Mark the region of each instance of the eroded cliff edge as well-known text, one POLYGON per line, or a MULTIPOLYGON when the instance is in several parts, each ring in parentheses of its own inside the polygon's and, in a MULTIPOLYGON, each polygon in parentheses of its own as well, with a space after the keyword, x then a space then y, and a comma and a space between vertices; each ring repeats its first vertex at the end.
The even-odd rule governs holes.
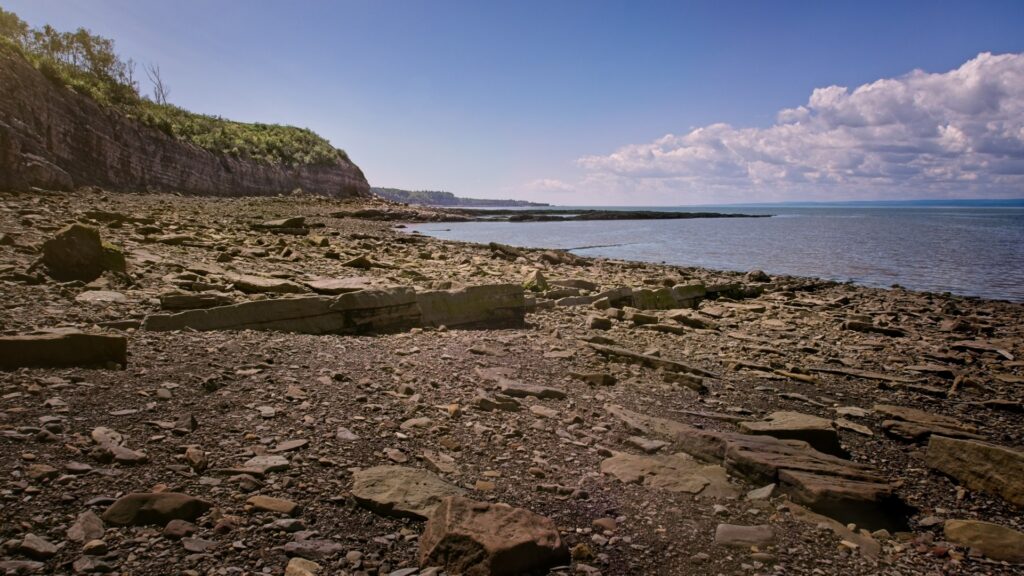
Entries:
POLYGON ((335 197, 370 196, 370 187, 363 173, 355 164, 340 158, 334 164, 293 166, 268 164, 214 153, 177 139, 52 82, 14 51, 0 47, 0 189, 24 190, 34 187, 56 190, 66 190, 85 185, 96 185, 110 190, 179 192, 189 194, 215 196, 258 196, 288 193, 300 187, 306 193, 335 197))

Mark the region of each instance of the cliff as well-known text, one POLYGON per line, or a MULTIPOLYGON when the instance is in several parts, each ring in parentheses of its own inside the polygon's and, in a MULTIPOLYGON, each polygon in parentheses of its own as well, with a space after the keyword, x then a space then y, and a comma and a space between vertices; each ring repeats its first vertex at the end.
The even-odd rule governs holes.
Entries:
POLYGON ((287 193, 299 187, 306 193, 335 197, 370 196, 370 188, 361 170, 353 163, 340 159, 330 165, 305 165, 293 166, 260 162, 214 153, 179 140, 51 81, 14 50, 0 46, 0 189, 24 190, 33 187, 62 190, 88 185, 123 191, 162 191, 211 196, 254 196, 287 193))

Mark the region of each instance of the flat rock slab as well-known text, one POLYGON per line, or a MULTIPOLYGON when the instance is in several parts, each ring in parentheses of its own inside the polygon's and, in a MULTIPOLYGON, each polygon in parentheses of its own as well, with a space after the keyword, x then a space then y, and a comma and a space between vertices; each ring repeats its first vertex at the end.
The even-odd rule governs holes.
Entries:
POLYGON ((589 346, 602 355, 653 368, 661 368, 668 371, 692 374, 709 377, 719 377, 715 373, 675 361, 655 356, 638 353, 623 348, 591 342, 589 346))
POLYGON ((994 560, 1018 563, 1024 563, 1024 533, 1010 528, 986 522, 967 520, 946 520, 944 527, 944 534, 946 539, 953 543, 970 548, 974 551, 994 560))
POLYGON ((356 277, 336 278, 326 278, 314 280, 306 282, 306 286, 318 294, 331 295, 337 295, 371 288, 378 280, 372 277, 360 276, 356 277))
POLYGON ((285 279, 265 277, 246 274, 234 274, 227 277, 232 282, 236 289, 246 293, 274 293, 279 294, 302 293, 307 291, 305 287, 295 282, 285 279))
POLYGON ((375 288, 343 293, 335 296, 305 296, 253 301, 198 310, 190 310, 174 314, 155 314, 148 316, 143 324, 143 329, 159 331, 190 329, 199 330, 270 330, 310 334, 356 334, 405 330, 416 326, 493 327, 521 324, 525 315, 525 304, 522 287, 515 285, 484 285, 453 291, 441 291, 418 293, 407 287, 375 288))
POLYGON ((524 397, 531 396, 543 399, 564 399, 567 395, 565 391, 561 389, 553 387, 541 385, 521 383, 506 379, 499 380, 499 389, 502 395, 513 397, 524 397))
POLYGON ((956 438, 985 439, 977 433, 977 428, 950 417, 931 413, 921 410, 907 407, 883 404, 873 406, 874 411, 890 418, 882 423, 882 427, 889 435, 912 442, 922 442, 926 440, 933 434, 956 438))
POLYGON ((716 545, 748 548, 752 546, 763 546, 774 542, 775 538, 774 531, 770 525, 760 525, 750 526, 726 524, 719 524, 716 528, 714 541, 716 545))
POLYGON ((798 412, 781 411, 770 414, 765 421, 755 422, 743 422, 739 425, 742 431, 749 434, 766 435, 782 439, 792 439, 805 441, 818 451, 828 454, 845 457, 847 454, 840 444, 839 437, 832 420, 798 412))
POLYGON ((449 574, 508 576, 544 571, 553 566, 567 564, 570 560, 567 547, 562 541, 557 527, 551 519, 521 508, 475 501, 459 497, 446 497, 432 514, 420 539, 419 560, 421 567, 440 566, 449 574))
POLYGON ((7 369, 23 367, 65 367, 72 366, 81 367, 102 366, 109 362, 127 366, 127 338, 119 335, 87 333, 75 331, 61 331, 59 332, 0 337, 0 368, 7 369))
POLYGON ((244 468, 255 470, 262 475, 271 472, 287 470, 290 466, 290 462, 286 457, 278 455, 260 455, 252 458, 244 464, 244 468))
POLYGON ((896 495, 894 485, 877 476, 869 467, 814 450, 805 442, 794 440, 782 440, 772 437, 713 431, 697 428, 677 421, 640 414, 615 405, 607 405, 606 410, 633 431, 670 440, 673 447, 704 461, 723 465, 730 474, 759 486, 777 482, 780 492, 789 494, 793 501, 846 523, 852 522, 869 529, 903 530, 907 528, 907 516, 910 510, 896 495))
POLYGON ((193 521, 212 507, 210 503, 182 493, 163 492, 161 493, 131 493, 116 500, 102 515, 102 519, 105 523, 118 526, 135 525, 151 525, 164 526, 173 519, 193 521))
POLYGON ((739 491, 728 482, 726 471, 722 466, 702 463, 690 456, 682 453, 667 455, 636 455, 625 453, 617 453, 601 462, 600 468, 602 473, 613 476, 623 483, 639 483, 649 487, 677 493, 685 493, 716 498, 736 497, 739 491))
POLYGON ((361 505, 381 515, 397 517, 406 517, 421 520, 427 519, 445 496, 461 496, 465 491, 445 481, 436 475, 425 470, 401 466, 378 466, 361 470, 353 474, 352 495, 361 505))
POLYGON ((925 457, 926 464, 930 467, 954 478, 968 488, 974 490, 980 490, 999 495, 1005 500, 1019 506, 1024 506, 1024 452, 975 440, 965 440, 933 435, 930 439, 925 457))

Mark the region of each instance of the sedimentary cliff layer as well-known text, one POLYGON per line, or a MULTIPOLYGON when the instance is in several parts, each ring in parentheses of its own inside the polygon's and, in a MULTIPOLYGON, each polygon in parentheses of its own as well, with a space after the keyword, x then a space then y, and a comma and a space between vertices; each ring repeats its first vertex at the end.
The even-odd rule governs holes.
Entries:
POLYGON ((0 188, 21 190, 33 187, 63 190, 86 185, 95 185, 114 190, 141 191, 169 191, 200 195, 222 196, 272 195, 290 192, 298 188, 307 193, 336 197, 369 196, 367 179, 355 164, 339 159, 335 165, 294 167, 261 163, 214 153, 176 139, 52 82, 13 51, 0 49, 0 188))

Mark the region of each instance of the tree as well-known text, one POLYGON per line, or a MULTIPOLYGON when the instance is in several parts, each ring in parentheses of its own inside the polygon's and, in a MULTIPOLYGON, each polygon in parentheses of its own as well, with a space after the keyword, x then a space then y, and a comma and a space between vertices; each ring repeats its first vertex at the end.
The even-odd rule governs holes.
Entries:
POLYGON ((163 82, 159 65, 149 64, 145 66, 145 71, 148 78, 153 85, 154 101, 158 104, 168 104, 167 99, 170 93, 170 87, 163 82))
POLYGON ((0 8, 0 37, 4 37, 14 41, 19 44, 23 44, 27 38, 29 29, 28 24, 19 18, 15 13, 6 11, 0 8))

